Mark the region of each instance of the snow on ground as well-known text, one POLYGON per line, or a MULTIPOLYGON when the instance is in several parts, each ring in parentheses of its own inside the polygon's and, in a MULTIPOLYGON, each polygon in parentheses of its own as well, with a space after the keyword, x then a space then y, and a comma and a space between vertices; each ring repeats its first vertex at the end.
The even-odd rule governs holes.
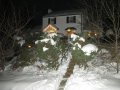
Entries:
MULTIPOLYGON (((63 79, 62 77, 64 74, 66 70, 67 66, 69 62, 69 60, 68 60, 62 64, 57 71, 53 70, 49 71, 40 71, 33 66, 30 66, 25 68, 21 71, 9 72, 0 73, 0 90, 58 90, 59 85, 61 80, 63 79)), ((73 73, 69 79, 68 77, 68 79, 65 86, 64 90, 120 90, 120 74, 117 74, 111 70, 111 72, 108 72, 107 68, 104 66, 95 67, 93 66, 89 66, 85 71, 84 68, 80 68, 76 65, 75 65, 73 73)), ((112 70, 112 67, 111 68, 112 70)))
MULTIPOLYGON (((56 70, 46 71, 48 70, 44 71, 45 70, 41 71, 36 67, 34 65, 32 66, 28 66, 22 69, 23 70, 18 72, 18 71, 11 72, 7 71, 2 73, 0 73, 0 90, 57 90, 61 80, 63 79, 63 76, 65 73, 71 57, 70 54, 68 60, 63 60, 62 64, 61 65, 56 72, 56 70)), ((38 61, 37 63, 39 63, 38 61)))
POLYGON ((116 73, 110 72, 112 73, 107 73, 104 66, 102 68, 100 67, 96 68, 98 67, 94 68, 90 67, 89 68, 85 70, 82 68, 80 68, 76 65, 74 69, 74 72, 68 80, 64 89, 65 90, 120 90, 120 78, 116 78, 116 75, 119 76, 120 76, 119 74, 114 74, 116 73))
MULTIPOLYGON (((44 70, 39 70, 39 68, 35 66, 41 64, 38 62, 37 61, 34 65, 28 66, 24 68, 17 71, 9 72, 9 70, 4 71, 6 72, 1 72, 0 75, 0 90, 58 90, 59 85, 63 78, 64 73, 65 74, 69 61, 71 57, 70 55, 68 58, 68 60, 63 60, 63 62, 59 68, 57 69, 59 70, 50 70, 52 71, 44 70)), ((115 66, 117 64, 113 63, 105 63, 104 65, 100 65, 96 64, 96 65, 94 64, 101 61, 100 58, 96 58, 91 61, 88 62, 88 69, 80 68, 76 65, 75 65, 73 73, 67 80, 66 84, 64 88, 64 90, 120 90, 120 74, 116 74, 115 69, 111 66, 115 66)))

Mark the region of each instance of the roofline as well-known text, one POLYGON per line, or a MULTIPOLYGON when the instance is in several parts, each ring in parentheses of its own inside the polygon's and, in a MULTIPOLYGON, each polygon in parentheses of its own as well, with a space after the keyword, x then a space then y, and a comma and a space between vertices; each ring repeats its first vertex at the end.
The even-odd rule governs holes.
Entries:
POLYGON ((58 11, 52 12, 47 14, 43 16, 43 18, 48 17, 63 16, 70 15, 80 15, 82 11, 83 10, 78 9, 76 10, 70 10, 58 11))

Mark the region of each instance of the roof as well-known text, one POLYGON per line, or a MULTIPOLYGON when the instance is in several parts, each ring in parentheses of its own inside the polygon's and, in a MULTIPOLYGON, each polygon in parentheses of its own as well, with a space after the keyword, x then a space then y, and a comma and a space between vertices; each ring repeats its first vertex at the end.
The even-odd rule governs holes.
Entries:
POLYGON ((51 17, 60 16, 73 15, 80 15, 82 11, 79 9, 77 10, 70 10, 58 11, 52 12, 43 16, 44 17, 51 17))
POLYGON ((78 30, 74 27, 67 27, 65 30, 71 29, 72 30, 78 30))

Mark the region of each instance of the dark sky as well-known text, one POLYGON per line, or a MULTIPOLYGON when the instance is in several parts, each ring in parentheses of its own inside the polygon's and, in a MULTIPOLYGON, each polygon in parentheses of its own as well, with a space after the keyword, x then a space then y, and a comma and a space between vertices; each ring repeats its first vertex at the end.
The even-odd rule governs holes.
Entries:
POLYGON ((4 11, 8 11, 6 12, 9 13, 12 7, 15 7, 16 11, 21 10, 23 13, 24 15, 26 11, 25 12, 26 7, 29 11, 31 16, 34 16, 35 21, 36 20, 40 20, 43 15, 47 14, 48 9, 52 9, 53 11, 57 11, 66 10, 75 9, 77 4, 74 0, 0 0, 0 12, 3 11, 2 14, 4 11))
POLYGON ((20 8, 27 7, 28 8, 35 11, 36 9, 36 11, 40 11, 44 13, 43 14, 48 11, 46 10, 49 8, 50 8, 55 11, 61 10, 65 10, 72 9, 76 7, 74 0, 0 0, 0 6, 5 7, 3 8, 9 7, 11 3, 15 6, 13 7, 20 8))

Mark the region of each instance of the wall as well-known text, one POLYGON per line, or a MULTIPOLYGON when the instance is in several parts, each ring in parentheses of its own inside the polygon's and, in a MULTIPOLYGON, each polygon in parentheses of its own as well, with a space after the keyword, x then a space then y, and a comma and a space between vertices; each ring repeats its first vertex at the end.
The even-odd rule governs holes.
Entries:
MULTIPOLYGON (((70 16, 76 16, 76 23, 66 23, 66 17, 68 16, 56 16, 56 24, 55 25, 58 29, 59 27, 59 33, 61 33, 65 34, 65 29, 68 27, 75 27, 77 29, 77 33, 80 33, 82 29, 82 27, 81 23, 82 25, 81 21, 82 23, 81 15, 67 15, 70 16)), ((46 18, 43 18, 43 28, 45 28, 48 24, 48 17, 44 17, 46 18)))

